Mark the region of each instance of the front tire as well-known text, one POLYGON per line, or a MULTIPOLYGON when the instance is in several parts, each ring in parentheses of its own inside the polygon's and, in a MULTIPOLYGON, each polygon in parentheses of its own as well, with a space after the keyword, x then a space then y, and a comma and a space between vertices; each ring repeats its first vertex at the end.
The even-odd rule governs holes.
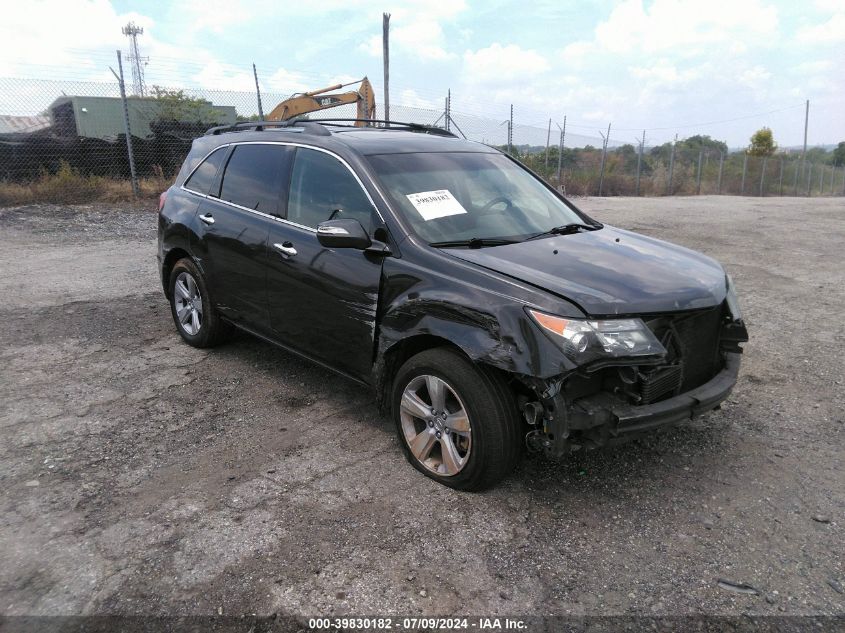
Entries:
POLYGON ((397 374, 392 391, 392 414, 404 453, 411 464, 419 471, 442 484, 459 490, 474 491, 490 487, 506 477, 515 467, 521 452, 518 413, 510 389, 499 374, 473 363, 459 352, 445 347, 423 351, 404 363, 397 374))
POLYGON ((212 347, 223 340, 228 331, 228 325, 222 321, 214 308, 203 276, 194 262, 188 258, 182 258, 174 266, 169 277, 169 293, 172 316, 178 332, 187 343, 198 348, 212 347))

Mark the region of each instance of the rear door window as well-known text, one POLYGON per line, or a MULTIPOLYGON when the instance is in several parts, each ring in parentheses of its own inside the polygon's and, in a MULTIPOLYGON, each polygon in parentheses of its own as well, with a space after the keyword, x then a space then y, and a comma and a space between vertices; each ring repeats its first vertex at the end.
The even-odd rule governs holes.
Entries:
POLYGON ((250 209, 273 215, 280 215, 282 211, 282 188, 289 172, 289 157, 291 152, 288 147, 277 145, 246 144, 236 146, 227 164, 223 175, 219 199, 250 209))
POLYGON ((204 195, 208 194, 211 187, 216 177, 217 173, 225 158, 227 147, 222 147, 212 152, 195 170, 185 183, 184 187, 190 190, 204 195))

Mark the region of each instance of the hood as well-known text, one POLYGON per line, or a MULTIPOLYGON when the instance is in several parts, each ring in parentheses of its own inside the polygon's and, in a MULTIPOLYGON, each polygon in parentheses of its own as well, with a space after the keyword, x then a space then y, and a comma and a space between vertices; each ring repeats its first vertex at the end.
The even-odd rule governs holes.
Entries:
POLYGON ((722 266, 712 258, 676 245, 605 225, 601 230, 543 238, 515 244, 475 249, 447 249, 442 252, 546 290, 575 303, 588 315, 605 315, 666 312, 711 307, 719 304, 726 298, 726 278, 722 266))

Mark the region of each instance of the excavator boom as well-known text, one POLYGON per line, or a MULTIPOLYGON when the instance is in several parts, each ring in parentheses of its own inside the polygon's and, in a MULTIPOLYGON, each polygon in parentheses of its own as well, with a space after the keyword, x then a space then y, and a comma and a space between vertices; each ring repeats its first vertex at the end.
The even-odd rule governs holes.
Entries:
MULTIPOLYGON (((351 82, 360 84, 358 90, 326 94, 331 91, 340 89, 351 84, 338 84, 317 90, 294 95, 288 99, 280 103, 267 115, 266 119, 270 121, 286 120, 307 113, 354 103, 357 107, 357 119, 375 119, 375 101, 373 87, 366 76, 359 82, 351 82)), ((364 122, 356 122, 355 126, 364 126, 364 122)))

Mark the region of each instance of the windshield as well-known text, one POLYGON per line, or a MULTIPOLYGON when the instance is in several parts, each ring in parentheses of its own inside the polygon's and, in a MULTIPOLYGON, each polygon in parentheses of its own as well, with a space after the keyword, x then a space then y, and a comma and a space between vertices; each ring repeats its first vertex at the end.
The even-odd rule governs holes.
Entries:
POLYGON ((585 222, 585 218, 578 214, 526 170, 501 154, 485 153, 413 153, 368 156, 369 160, 397 207, 419 236, 430 243, 470 240, 520 240, 563 225, 585 222))

